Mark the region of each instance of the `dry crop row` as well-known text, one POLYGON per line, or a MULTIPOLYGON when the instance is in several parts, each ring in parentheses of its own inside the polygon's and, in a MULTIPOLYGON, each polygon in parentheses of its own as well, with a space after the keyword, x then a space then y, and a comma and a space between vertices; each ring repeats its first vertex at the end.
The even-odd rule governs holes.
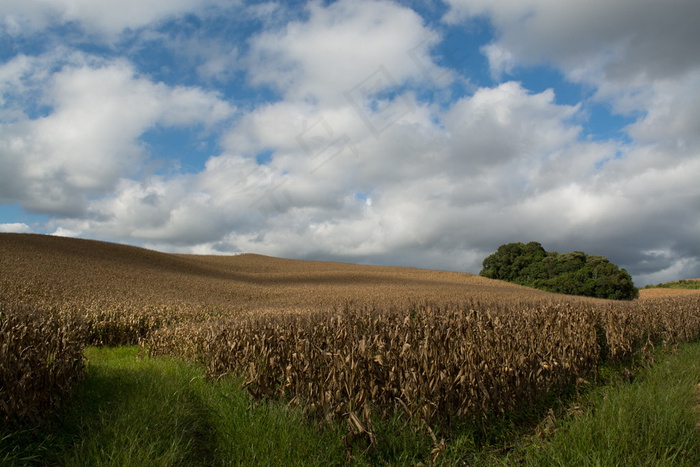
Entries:
POLYGON ((639 300, 629 303, 612 302, 608 305, 596 307, 596 318, 603 358, 624 361, 641 349, 661 344, 667 346, 700 339, 700 294, 690 295, 639 300))
POLYGON ((86 299, 63 302, 47 299, 32 290, 27 291, 23 289, 6 299, 11 289, 3 287, 4 296, 0 301, 0 421, 9 424, 22 424, 26 422, 40 422, 48 416, 61 400, 70 395, 73 385, 83 377, 85 367, 82 356, 85 345, 114 345, 137 344, 158 329, 184 320, 192 324, 199 323, 212 316, 212 310, 175 302, 165 305, 144 304, 138 301, 117 302, 103 299, 86 299))
POLYGON ((503 304, 473 302, 459 306, 424 305, 383 310, 349 305, 337 313, 274 314, 237 319, 215 320, 211 310, 175 305, 137 309, 136 304, 103 303, 99 300, 77 306, 47 306, 47 312, 36 312, 22 305, 2 306, 3 391, 2 408, 5 420, 31 419, 67 392, 82 370, 80 353, 85 344, 145 343, 153 354, 173 354, 205 365, 209 374, 235 373, 245 375, 247 388, 255 397, 280 396, 304 405, 313 412, 331 416, 374 408, 386 413, 398 407, 426 420, 487 416, 507 411, 562 387, 595 370, 601 358, 624 360, 645 345, 693 340, 700 336, 700 297, 683 297, 641 300, 633 303, 574 301, 570 303, 527 302, 503 304))
POLYGON ((83 354, 85 338, 85 329, 81 321, 74 316, 65 316, 36 310, 31 308, 12 306, 0 302, 0 420, 3 424, 10 425, 41 420, 62 400, 70 394, 75 383, 83 377, 85 369, 83 354))
POLYGON ((485 417, 511 410, 523 403, 541 398, 550 391, 560 389, 595 371, 601 359, 624 360, 645 346, 697 339, 700 335, 700 300, 697 296, 673 299, 639 301, 632 304, 611 302, 595 305, 583 302, 563 303, 530 302, 517 305, 502 305, 473 302, 459 306, 438 306, 425 304, 405 309, 382 310, 347 306, 338 313, 293 315, 211 323, 205 326, 185 324, 161 329, 150 336, 148 346, 152 354, 176 354, 204 364, 211 376, 227 373, 244 375, 246 388, 256 397, 279 396, 303 405, 312 412, 327 416, 353 412, 367 414, 371 409, 386 413, 398 408, 428 421, 445 421, 454 416, 470 418, 485 417))
MULTIPOLYGON (((205 365, 210 374, 237 373, 245 375, 247 388, 256 396, 284 396, 320 414, 334 415, 374 407, 387 413, 397 407, 424 418, 475 417, 502 412, 567 384, 594 370, 601 358, 624 360, 645 346, 696 339, 700 333, 700 295, 663 299, 645 299, 630 303, 567 298, 567 303, 553 303, 554 295, 467 274, 287 260, 250 255, 226 257, 178 256, 107 243, 36 235, 0 234, 0 302, 2 309, 2 360, 4 368, 27 394, 0 397, 4 417, 22 417, 47 404, 31 402, 55 399, 68 385, 56 353, 45 349, 55 341, 69 361, 80 346, 145 343, 153 354, 174 354, 205 365), (34 352, 44 352, 48 357, 31 360, 34 352), (48 367, 56 370, 56 376, 44 376, 48 367), (408 306, 408 298, 425 305, 408 306), (325 311, 339 304, 339 312, 325 311), (462 305, 445 305, 466 300, 462 305)), ((19 385, 3 381, 3 389, 19 385)))
POLYGON ((0 280, 0 302, 20 308, 39 309, 52 316, 73 316, 80 317, 87 345, 124 345, 137 344, 157 329, 183 321, 194 323, 201 322, 216 316, 217 311, 209 307, 195 306, 182 300, 152 301, 139 298, 116 298, 108 296, 80 296, 63 298, 51 283, 36 283, 31 286, 0 280))
POLYGON ((135 344, 157 329, 186 318, 190 323, 202 321, 203 309, 184 309, 175 305, 167 306, 146 306, 139 309, 133 304, 105 303, 103 299, 60 305, 41 300, 16 300, 12 302, 0 300, 0 421, 9 424, 22 424, 26 422, 42 422, 62 400, 70 394, 74 385, 84 374, 83 350, 86 345, 112 345, 135 344))

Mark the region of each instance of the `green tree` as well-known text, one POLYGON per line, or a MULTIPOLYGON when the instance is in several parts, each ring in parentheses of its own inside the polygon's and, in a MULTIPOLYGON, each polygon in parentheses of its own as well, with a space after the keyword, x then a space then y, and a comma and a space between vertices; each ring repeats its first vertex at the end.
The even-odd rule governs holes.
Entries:
POLYGON ((501 245, 496 252, 488 256, 483 262, 483 268, 479 274, 485 277, 512 282, 552 292, 612 299, 633 299, 638 297, 638 291, 626 270, 619 268, 602 255, 588 255, 580 251, 561 254, 554 252, 546 252, 539 242, 531 242, 527 244, 515 243, 501 245))
POLYGON ((522 271, 526 271, 534 277, 541 275, 539 264, 546 255, 544 248, 538 242, 531 242, 526 245, 522 243, 514 243, 502 245, 498 248, 497 252, 487 257, 483 262, 483 269, 480 274, 485 277, 514 282, 521 281, 522 271))

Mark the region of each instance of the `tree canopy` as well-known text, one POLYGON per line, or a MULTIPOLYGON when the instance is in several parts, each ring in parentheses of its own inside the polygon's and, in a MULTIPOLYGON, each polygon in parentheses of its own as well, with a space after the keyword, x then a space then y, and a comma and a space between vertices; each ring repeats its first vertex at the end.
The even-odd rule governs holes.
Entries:
POLYGON ((638 297, 638 292, 630 276, 624 268, 621 269, 602 255, 588 255, 579 251, 561 254, 554 252, 547 252, 539 242, 531 242, 527 244, 515 243, 501 245, 496 252, 484 259, 483 268, 479 274, 485 277, 502 280, 551 292, 611 299, 623 299, 630 300, 638 297))

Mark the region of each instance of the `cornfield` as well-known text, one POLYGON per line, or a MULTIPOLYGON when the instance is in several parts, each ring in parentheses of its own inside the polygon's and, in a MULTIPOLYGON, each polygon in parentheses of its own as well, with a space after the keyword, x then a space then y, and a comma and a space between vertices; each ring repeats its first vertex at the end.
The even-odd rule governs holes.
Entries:
POLYGON ((449 423, 453 417, 488 420, 594 375, 601 361, 624 361, 657 345, 672 345, 700 338, 700 293, 660 295, 628 303, 556 295, 461 273, 284 260, 251 255, 220 257, 163 254, 126 246, 90 241, 39 236, 0 234, 0 351, 2 359, 0 414, 6 422, 33 419, 67 395, 84 372, 83 346, 141 343, 151 355, 173 355, 202 365, 212 378, 228 373, 240 375, 253 398, 280 397, 320 417, 361 416, 368 422, 370 413, 390 414, 396 410, 430 423, 449 423))
POLYGON ((79 319, 37 311, 33 309, 10 306, 0 303, 0 419, 4 424, 9 425, 40 421, 63 400, 70 396, 75 383, 84 377, 85 366, 83 357, 84 341, 84 329, 79 319))
POLYGON ((526 302, 510 305, 475 302, 444 306, 422 304, 404 309, 395 308, 385 310, 347 306, 338 312, 283 316, 221 322, 203 327, 186 324, 162 329, 152 334, 147 344, 151 353, 179 355, 204 364, 211 377, 228 373, 244 375, 246 387, 254 397, 282 397, 325 417, 376 411, 386 414, 398 409, 429 422, 444 422, 455 416, 473 419, 481 419, 504 413, 565 387, 595 372, 601 360, 624 360, 650 345, 670 345, 700 337, 700 300, 696 297, 642 301, 632 304, 597 304, 554 302, 526 302))

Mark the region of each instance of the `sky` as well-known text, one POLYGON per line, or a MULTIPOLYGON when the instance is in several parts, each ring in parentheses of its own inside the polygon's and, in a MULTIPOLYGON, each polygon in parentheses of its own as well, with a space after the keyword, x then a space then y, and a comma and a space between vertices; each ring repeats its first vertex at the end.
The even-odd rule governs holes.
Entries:
POLYGON ((256 253, 280 257, 426 268, 478 273, 483 259, 505 243, 538 241, 547 251, 599 253, 630 272, 637 286, 700 276, 700 4, 697 0, 456 0, 257 2, 222 0, 0 0, 0 232, 29 232, 105 240, 170 252, 209 254, 256 253))

